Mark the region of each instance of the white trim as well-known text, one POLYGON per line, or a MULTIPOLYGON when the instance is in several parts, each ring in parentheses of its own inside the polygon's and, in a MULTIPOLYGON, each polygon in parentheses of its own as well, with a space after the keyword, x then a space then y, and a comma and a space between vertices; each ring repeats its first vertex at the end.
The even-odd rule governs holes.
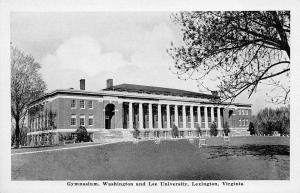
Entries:
MULTIPOLYGON (((211 102, 211 100, 202 98, 186 97, 177 96, 165 95, 150 94, 144 93, 122 92, 116 91, 103 91, 103 90, 96 92, 89 91, 71 90, 56 90, 44 95, 46 98, 43 102, 38 102, 37 104, 41 103, 45 103, 45 102, 54 100, 58 98, 65 98, 86 99, 94 99, 99 101, 103 101, 103 97, 109 97, 115 101, 115 97, 124 97, 128 98, 132 97, 137 98, 152 98, 155 100, 167 100, 171 101, 190 102, 200 103, 205 102, 211 102), (66 96, 65 94, 54 94, 57 92, 64 92, 68 94, 72 94, 75 95, 75 96, 66 96), (82 93, 94 95, 98 95, 96 96, 76 96, 76 95, 81 94, 83 94, 82 93), (53 94, 57 96, 51 97, 46 95, 50 95, 53 94)), ((228 104, 224 104, 224 107, 226 107, 234 105, 235 108, 239 108, 238 107, 237 105, 250 105, 250 107, 240 107, 241 108, 247 108, 247 109, 251 108, 251 104, 228 104)), ((206 93, 201 93, 204 94, 206 93)), ((118 101, 120 100, 119 98, 118 101)))
POLYGON ((136 97, 147 98, 152 97, 150 98, 159 99, 163 99, 180 100, 192 100, 202 102, 209 101, 209 99, 205 99, 189 97, 172 96, 170 95, 159 95, 153 94, 139 93, 127 92, 109 91, 100 91, 99 94, 108 94, 116 96, 136 97))
POLYGON ((115 101, 119 102, 120 103, 125 103, 123 102, 132 103, 139 103, 156 105, 160 104, 161 105, 169 105, 176 106, 174 105, 181 106, 188 106, 199 107, 197 106, 204 107, 217 107, 224 108, 227 106, 220 104, 222 105, 205 104, 198 102, 199 103, 193 102, 195 103, 190 102, 178 101, 170 101, 164 100, 152 101, 148 100, 132 99, 116 99, 115 101))
MULTIPOLYGON (((228 107, 236 110, 241 109, 248 109, 248 110, 252 108, 250 107, 245 107, 237 106, 233 104, 234 105, 231 105, 228 107)), ((225 106, 226 106, 226 105, 225 104, 225 106)))
MULTIPOLYGON (((46 99, 42 102, 32 105, 33 106, 43 103, 50 102, 56 99, 63 98, 73 99, 84 100, 95 100, 99 102, 103 102, 104 100, 115 101, 119 103, 127 102, 138 103, 160 104, 167 105, 167 104, 171 105, 186 106, 199 106, 227 108, 242 109, 249 109, 252 107, 239 107, 233 104, 229 105, 223 104, 205 104, 205 101, 206 102, 210 103, 211 101, 207 99, 195 98, 183 97, 179 97, 173 96, 171 97, 159 95, 144 94, 138 93, 120 92, 112 91, 104 91, 107 92, 111 92, 105 94, 112 94, 116 95, 119 94, 120 96, 127 97, 126 99, 122 98, 118 98, 118 96, 114 97, 100 96, 94 97, 96 96, 87 96, 89 97, 78 96, 77 97, 75 92, 74 94, 75 96, 66 96, 62 94, 57 94, 56 96, 46 99), (153 100, 143 100, 144 95, 147 95, 147 98, 153 98, 153 100), (132 99, 129 97, 139 97, 142 99, 132 99)), ((79 107, 80 109, 80 105, 79 103, 79 107)), ((97 93, 100 94, 102 93, 97 93)))
POLYGON ((50 102, 56 99, 63 98, 72 99, 76 99, 81 100, 79 99, 88 100, 96 100, 102 102, 103 100, 103 98, 101 97, 90 96, 88 97, 80 96, 74 95, 76 96, 68 96, 61 94, 57 94, 56 96, 49 98, 44 101, 49 102, 50 102))

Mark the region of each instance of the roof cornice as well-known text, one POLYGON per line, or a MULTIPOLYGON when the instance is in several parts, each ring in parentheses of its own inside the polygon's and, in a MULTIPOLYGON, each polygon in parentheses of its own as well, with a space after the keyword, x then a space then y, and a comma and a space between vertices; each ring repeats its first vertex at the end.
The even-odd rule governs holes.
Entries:
MULTIPOLYGON (((218 102, 207 99, 189 97, 185 97, 169 95, 159 95, 155 94, 139 93, 120 91, 109 91, 101 90, 96 92, 94 91, 81 90, 65 89, 58 89, 60 90, 55 90, 48 93, 46 93, 39 98, 29 103, 29 105, 32 105, 33 103, 37 103, 43 100, 54 97, 55 96, 60 94, 69 95, 95 96, 101 97, 108 96, 114 97, 131 98, 151 99, 162 100, 182 101, 191 102, 198 102, 208 104, 218 104, 218 102)), ((252 105, 251 104, 237 103, 221 103, 224 105, 233 105, 247 107, 251 107, 252 105)))

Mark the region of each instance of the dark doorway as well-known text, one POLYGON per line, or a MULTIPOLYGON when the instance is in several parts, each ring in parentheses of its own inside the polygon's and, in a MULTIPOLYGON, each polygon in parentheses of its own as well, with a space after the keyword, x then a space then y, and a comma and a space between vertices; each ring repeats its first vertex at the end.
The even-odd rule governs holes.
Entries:
POLYGON ((112 124, 113 120, 114 120, 115 110, 115 105, 113 104, 108 104, 107 106, 106 104, 105 111, 105 129, 112 129, 114 128, 114 124, 112 124))

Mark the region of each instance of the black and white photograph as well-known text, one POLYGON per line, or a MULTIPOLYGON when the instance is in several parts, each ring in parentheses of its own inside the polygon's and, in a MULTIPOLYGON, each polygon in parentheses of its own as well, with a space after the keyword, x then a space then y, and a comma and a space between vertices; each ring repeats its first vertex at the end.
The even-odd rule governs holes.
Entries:
MULTIPOLYGON (((126 187, 144 188, 153 186, 162 192, 164 188, 184 188, 198 192, 203 188, 224 188, 232 187, 248 189, 249 184, 265 183, 268 188, 277 182, 277 192, 282 192, 287 188, 279 184, 290 184, 289 190, 295 193, 297 188, 293 188, 296 169, 290 158, 298 152, 298 147, 293 147, 291 138, 299 135, 292 121, 296 115, 291 112, 297 105, 292 106, 294 87, 291 78, 295 71, 291 72, 291 60, 298 51, 292 49, 291 24, 295 11, 286 8, 236 9, 203 9, 199 6, 191 10, 92 10, 26 11, 18 10, 9 11, 8 41, 5 47, 8 58, 6 80, 9 111, 5 113, 9 117, 6 143, 8 155, 7 176, 10 186, 15 183, 38 183, 35 188, 43 190, 43 183, 52 183, 72 189, 89 186, 98 192, 107 187, 122 187, 122 192, 131 190, 126 187)), ((250 192, 260 192, 264 189, 256 189, 250 192)))

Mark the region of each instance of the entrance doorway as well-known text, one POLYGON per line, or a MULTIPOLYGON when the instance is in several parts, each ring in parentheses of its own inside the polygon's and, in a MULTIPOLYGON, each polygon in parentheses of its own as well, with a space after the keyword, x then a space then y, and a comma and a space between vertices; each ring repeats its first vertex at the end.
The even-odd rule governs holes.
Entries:
POLYGON ((105 111, 105 129, 114 129, 115 127, 114 123, 115 109, 115 105, 113 104, 108 104, 107 106, 106 104, 105 111))

